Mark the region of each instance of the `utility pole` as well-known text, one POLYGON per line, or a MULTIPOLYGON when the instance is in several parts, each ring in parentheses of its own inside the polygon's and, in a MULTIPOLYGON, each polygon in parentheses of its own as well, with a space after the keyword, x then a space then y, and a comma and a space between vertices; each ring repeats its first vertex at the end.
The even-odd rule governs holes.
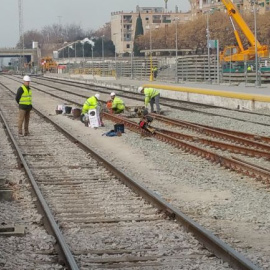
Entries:
POLYGON ((210 63, 210 45, 209 47, 210 37, 209 22, 209 11, 207 11, 207 27, 206 31, 207 35, 207 47, 208 63, 208 81, 211 82, 211 78, 210 63))
POLYGON ((24 67, 24 36, 24 30, 23 13, 23 0, 18 0, 19 19, 19 33, 22 44, 22 57, 20 57, 20 64, 22 73, 23 73, 24 67))
POLYGON ((255 61, 256 75, 255 86, 261 86, 261 84, 259 80, 259 72, 258 57, 258 53, 257 36, 257 19, 256 17, 257 9, 256 5, 258 4, 257 1, 252 1, 253 6, 254 18, 255 37, 255 61))
POLYGON ((177 18, 179 17, 175 18, 176 29, 175 30, 175 46, 176 54, 175 52, 176 58, 176 65, 175 78, 175 82, 178 83, 178 19, 180 18, 177 18))

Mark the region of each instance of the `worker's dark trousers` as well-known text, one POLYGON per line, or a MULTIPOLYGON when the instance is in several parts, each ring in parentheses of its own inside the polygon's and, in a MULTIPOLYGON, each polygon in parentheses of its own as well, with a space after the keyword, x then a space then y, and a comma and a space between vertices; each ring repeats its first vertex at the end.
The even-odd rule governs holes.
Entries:
POLYGON ((151 109, 151 113, 154 112, 154 103, 156 103, 157 111, 157 113, 160 113, 160 109, 159 102, 160 94, 156 95, 155 97, 151 98, 150 103, 151 109))
POLYGON ((160 113, 160 107, 159 103, 160 95, 159 93, 158 95, 152 98, 151 97, 150 103, 151 109, 151 113, 155 112, 154 111, 154 104, 155 102, 156 106, 157 113, 160 113))
POLYGON ((25 134, 28 134, 29 132, 29 128, 30 112, 32 110, 25 110, 19 109, 19 113, 18 126, 18 130, 19 134, 22 134, 22 130, 23 124, 24 122, 24 128, 25 134))

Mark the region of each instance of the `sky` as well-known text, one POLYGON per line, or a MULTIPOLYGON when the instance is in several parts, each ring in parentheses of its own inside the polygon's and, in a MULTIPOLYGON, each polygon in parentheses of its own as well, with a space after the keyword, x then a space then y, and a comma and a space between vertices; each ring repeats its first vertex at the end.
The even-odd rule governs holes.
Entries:
MULTIPOLYGON (((33 30, 40 30, 45 26, 60 23, 64 25, 73 23, 78 24, 84 29, 91 29, 96 30, 104 25, 105 23, 110 21, 111 12, 118 11, 135 11, 137 5, 144 7, 165 7, 164 0, 81 0, 22 0, 23 4, 23 11, 24 31, 33 30)), ((18 0, 0 0, 1 7, 0 12, 0 48, 7 47, 15 47, 19 39, 19 21, 18 0)), ((168 0, 168 10, 174 11, 177 4, 178 9, 184 12, 189 10, 190 8, 189 0, 168 0)))

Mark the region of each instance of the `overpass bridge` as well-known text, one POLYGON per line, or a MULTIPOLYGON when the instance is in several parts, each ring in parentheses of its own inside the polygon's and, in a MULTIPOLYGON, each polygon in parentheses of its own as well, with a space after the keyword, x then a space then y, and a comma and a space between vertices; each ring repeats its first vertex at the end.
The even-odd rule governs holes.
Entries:
POLYGON ((40 57, 40 50, 39 48, 31 49, 24 49, 24 50, 16 48, 0 48, 0 58, 11 58, 15 57, 19 58, 22 57, 26 58, 26 62, 28 63, 30 62, 34 62, 36 66, 37 65, 39 61, 38 61, 40 57))

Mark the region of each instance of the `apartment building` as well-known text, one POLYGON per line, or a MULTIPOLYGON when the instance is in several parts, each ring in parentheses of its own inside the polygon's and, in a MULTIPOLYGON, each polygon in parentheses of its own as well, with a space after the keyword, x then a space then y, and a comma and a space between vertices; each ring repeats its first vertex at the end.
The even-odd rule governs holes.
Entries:
POLYGON ((137 6, 135 12, 128 12, 120 11, 111 13, 111 38, 113 42, 116 47, 116 51, 117 55, 122 55, 126 53, 131 53, 133 49, 133 45, 137 19, 140 13, 142 21, 144 32, 145 34, 148 31, 160 28, 173 23, 185 23, 191 19, 191 12, 184 13, 178 10, 177 6, 175 7, 175 11, 169 11, 165 8, 161 7, 141 7, 137 6))
MULTIPOLYGON (((221 0, 190 0, 191 10, 191 16, 192 20, 196 19, 201 14, 211 9, 216 10, 226 11, 226 9, 224 5, 221 0)), ((240 12, 240 13, 245 14, 247 14, 253 12, 253 6, 252 1, 248 0, 232 0, 232 1, 236 6, 240 12)), ((257 1, 254 1, 260 4, 256 4, 257 9, 259 14, 263 14, 268 11, 270 11, 270 6, 269 2, 270 0, 261 0, 257 1)))

